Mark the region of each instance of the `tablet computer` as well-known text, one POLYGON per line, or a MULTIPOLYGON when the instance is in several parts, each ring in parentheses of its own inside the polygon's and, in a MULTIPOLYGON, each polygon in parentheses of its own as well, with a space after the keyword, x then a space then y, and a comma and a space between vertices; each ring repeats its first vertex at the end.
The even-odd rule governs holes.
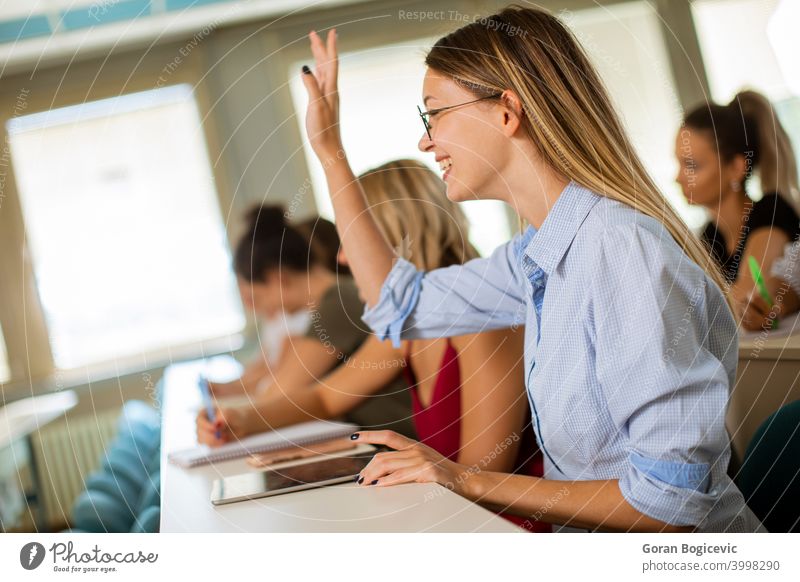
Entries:
POLYGON ((368 452, 330 458, 318 461, 290 466, 279 469, 272 469, 233 476, 215 480, 211 494, 211 501, 214 506, 293 492, 351 481, 361 472, 378 451, 373 450, 368 452))

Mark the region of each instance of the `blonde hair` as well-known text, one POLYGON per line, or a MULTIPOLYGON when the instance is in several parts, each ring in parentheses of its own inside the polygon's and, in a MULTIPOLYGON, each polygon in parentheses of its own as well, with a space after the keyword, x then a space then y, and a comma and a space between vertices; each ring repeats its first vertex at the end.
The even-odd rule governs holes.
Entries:
POLYGON ((448 76, 480 98, 512 89, 521 101, 524 114, 522 126, 541 154, 543 161, 561 175, 592 191, 618 201, 662 222, 684 253, 708 273, 732 305, 724 278, 708 251, 690 231, 661 193, 635 152, 600 78, 573 34, 554 16, 539 9, 511 6, 496 14, 465 26, 438 40, 426 57, 426 66, 448 76))
POLYGON ((362 174, 358 179, 364 190, 370 210, 378 225, 398 254, 423 270, 430 270, 455 264, 460 264, 479 255, 468 239, 468 224, 462 209, 446 197, 446 185, 437 175, 421 162, 409 159, 402 159, 389 162, 362 174))

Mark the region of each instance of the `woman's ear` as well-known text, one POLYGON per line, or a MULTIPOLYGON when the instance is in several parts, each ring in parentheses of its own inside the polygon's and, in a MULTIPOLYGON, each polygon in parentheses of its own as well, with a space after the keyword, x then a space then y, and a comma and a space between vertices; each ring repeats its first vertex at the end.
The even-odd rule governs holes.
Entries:
POLYGON ((729 176, 728 176, 730 180, 740 184, 744 181, 748 174, 753 169, 748 165, 752 162, 743 155, 735 155, 727 165, 729 176))
POLYGON ((503 119, 503 133, 508 137, 515 135, 521 124, 522 118, 524 114, 522 103, 517 94, 511 90, 505 90, 502 94, 500 98, 503 107, 502 111, 503 119))

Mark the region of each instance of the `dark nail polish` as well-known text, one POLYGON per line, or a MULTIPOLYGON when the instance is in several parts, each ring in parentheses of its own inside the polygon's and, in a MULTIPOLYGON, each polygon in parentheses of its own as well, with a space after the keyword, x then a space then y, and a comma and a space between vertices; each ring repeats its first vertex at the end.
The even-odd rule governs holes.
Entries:
POLYGON ((351 440, 356 440, 359 438, 360 434, 358 433, 352 433, 350 437, 351 440))
POLYGON ((378 480, 375 480, 371 482, 370 485, 376 485, 378 482, 378 480))
POLYGON ((364 479, 364 477, 359 475, 358 478, 357 482, 359 485, 363 483, 364 479))
POLYGON ((310 74, 311 72, 310 68, 306 65, 303 65, 302 68, 302 72, 305 74, 310 74))

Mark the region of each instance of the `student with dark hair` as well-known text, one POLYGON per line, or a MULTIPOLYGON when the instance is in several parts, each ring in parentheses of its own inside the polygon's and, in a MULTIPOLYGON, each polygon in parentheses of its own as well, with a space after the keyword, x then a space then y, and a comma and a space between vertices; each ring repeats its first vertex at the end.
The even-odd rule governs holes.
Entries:
POLYGON ((773 263, 782 255, 785 245, 800 236, 800 218, 798 214, 798 175, 792 146, 769 101, 761 94, 751 91, 742 91, 728 105, 704 104, 687 113, 677 137, 676 153, 681 167, 677 179, 690 203, 704 206, 711 218, 701 237, 718 263, 731 290, 743 326, 749 329, 760 329, 764 324, 763 312, 749 304, 758 294, 747 262, 752 255, 759 263, 769 290, 774 294, 781 282, 771 274, 773 263), (758 174, 762 196, 755 202, 745 190, 753 173, 758 174))
POLYGON ((314 267, 311 279, 324 289, 334 280, 332 274, 337 271, 336 256, 331 257, 327 247, 332 246, 334 254, 338 251, 339 243, 334 224, 320 218, 312 218, 296 225, 286 222, 283 206, 275 205, 257 205, 244 214, 245 227, 234 250, 233 266, 243 304, 248 312, 259 324, 259 354, 247 364, 241 377, 228 383, 211 383, 211 389, 218 396, 227 396, 245 393, 254 393, 269 378, 271 369, 279 366, 281 358, 289 355, 286 340, 292 336, 302 336, 309 327, 309 315, 306 305, 297 301, 297 294, 287 292, 300 278, 291 275, 306 274, 307 267, 314 267), (270 271, 277 273, 280 262, 284 268, 283 277, 267 277, 270 271), (284 291, 278 284, 281 280, 284 285, 284 291), (312 230, 314 235, 325 233, 319 237, 312 236, 312 230))
POLYGON ((340 240, 335 225, 330 221, 320 217, 313 217, 295 225, 295 229, 310 242, 310 251, 314 258, 314 262, 324 265, 330 270, 341 275, 350 275, 349 267, 339 261, 340 240))
MULTIPOLYGON (((273 325, 287 325, 285 317, 308 311, 311 322, 302 334, 289 329, 278 361, 271 366, 261 354, 247 367, 241 378, 230 383, 212 385, 212 390, 217 397, 246 392, 257 396, 271 390, 287 391, 313 383, 343 364, 359 349, 368 336, 368 331, 359 318, 364 309, 358 291, 346 268, 338 265, 339 240, 333 224, 318 217, 295 225, 286 220, 284 209, 279 206, 259 206, 247 213, 247 226, 235 249, 233 262, 242 300, 248 312, 257 319, 269 319, 273 325)), ((372 399, 352 408, 345 416, 362 426, 390 426, 405 434, 414 434, 410 423, 411 403, 408 393, 390 382, 372 399)))

